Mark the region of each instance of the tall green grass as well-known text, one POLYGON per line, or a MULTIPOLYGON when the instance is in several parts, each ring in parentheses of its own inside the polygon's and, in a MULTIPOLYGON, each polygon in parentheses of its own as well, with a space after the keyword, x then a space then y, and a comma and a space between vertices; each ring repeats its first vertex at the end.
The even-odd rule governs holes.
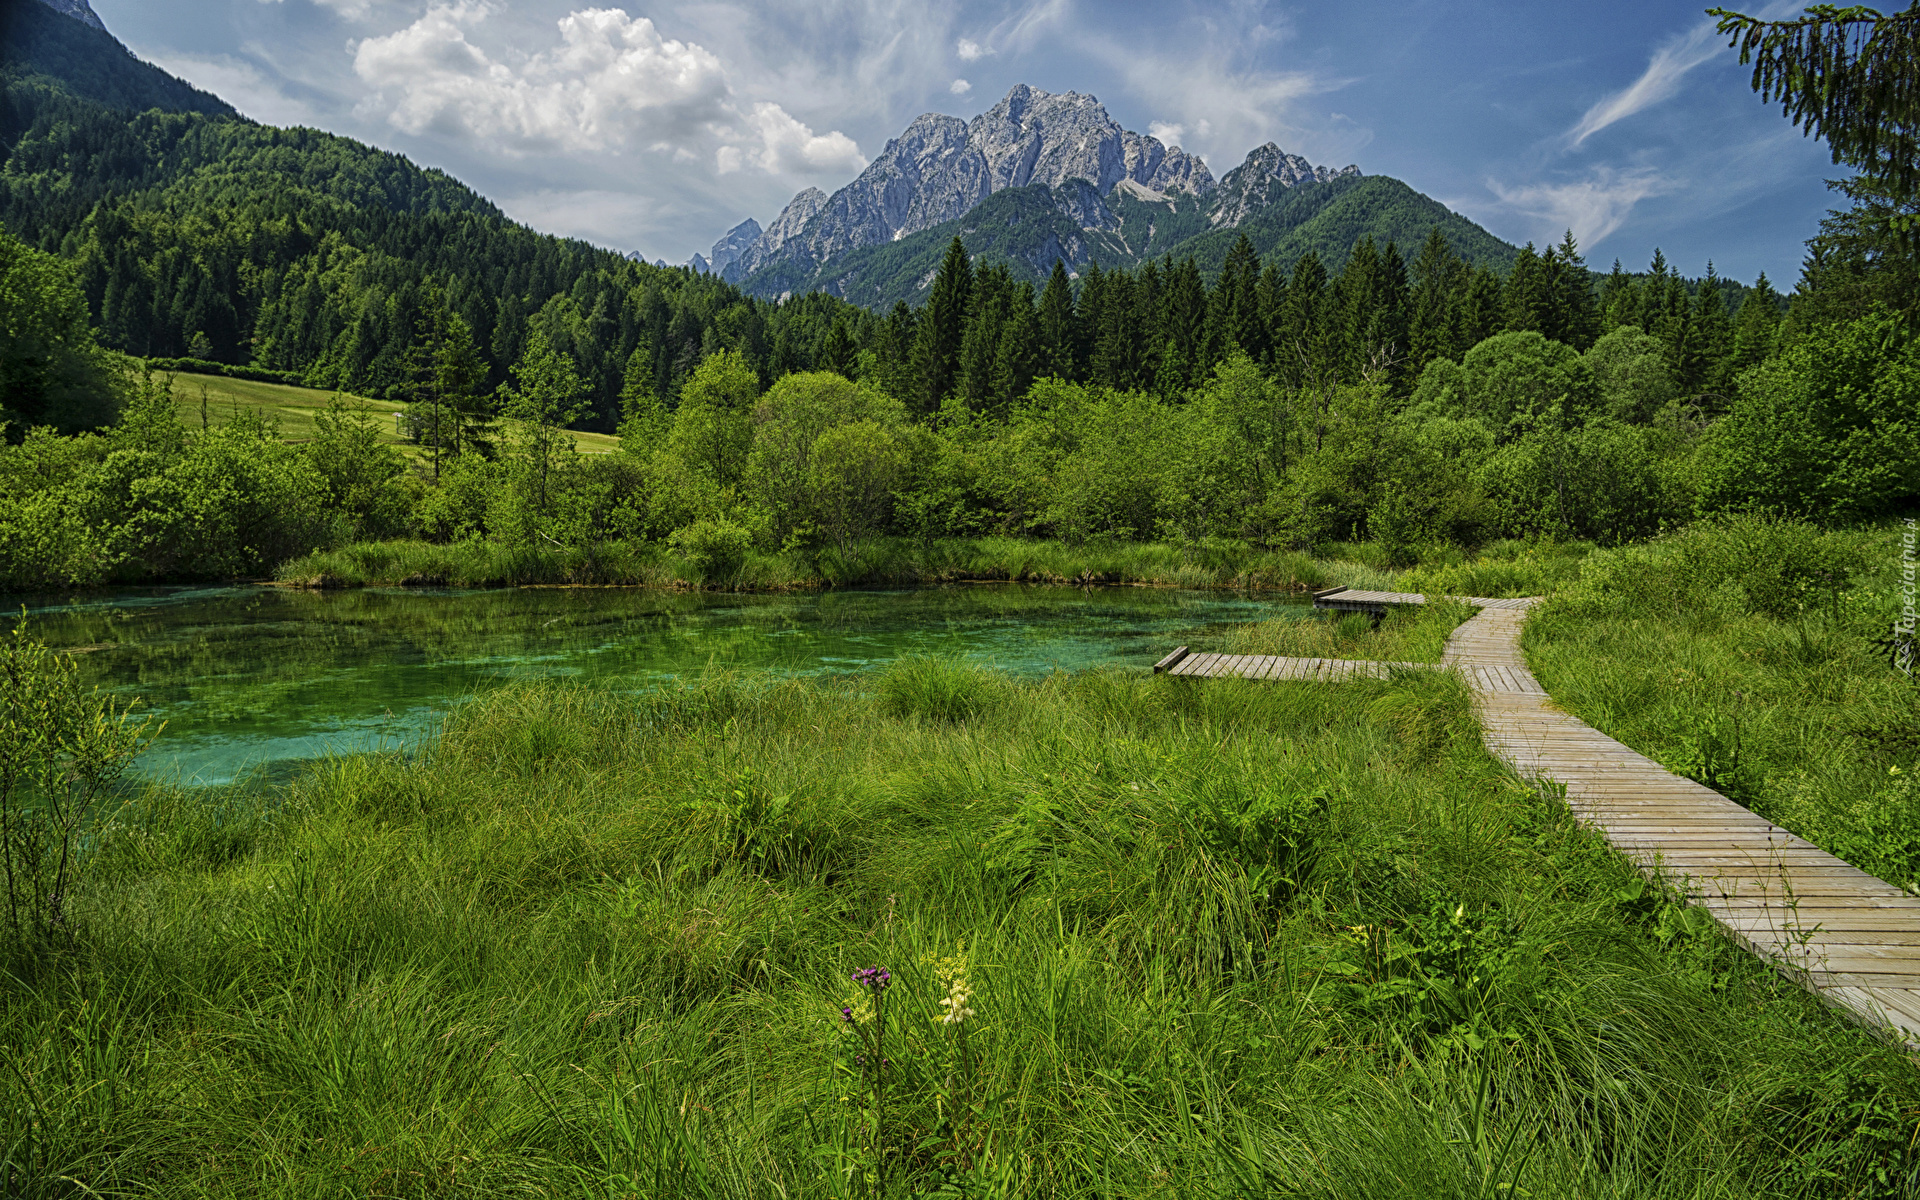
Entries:
POLYGON ((1104 672, 1017 683, 922 659, 847 686, 726 676, 639 696, 555 685, 509 687, 463 705, 420 753, 328 760, 277 791, 149 794, 136 798, 92 844, 88 890, 74 899, 76 949, 52 962, 10 952, 0 986, 0 1189, 7 1196, 1003 1196, 1622 1197, 1897 1196, 1912 1188, 1913 1067, 1713 935, 1696 930, 1545 796, 1519 784, 1483 752, 1463 686, 1438 672, 1338 685, 1261 685, 1104 672), (876 1112, 839 1009, 853 1000, 852 970, 890 967, 884 1106, 876 1112), (976 1016, 960 1030, 939 1024, 937 961, 965 954, 976 1016))
POLYGON ((1400 662, 1438 663, 1452 631, 1472 615, 1474 609, 1457 600, 1437 596, 1424 605, 1397 607, 1378 619, 1364 613, 1329 611, 1310 619, 1292 618, 1247 624, 1230 632, 1217 648, 1224 653, 1400 662))
POLYGON ((1311 555, 1226 542, 1180 547, 1164 543, 1083 543, 994 536, 926 542, 904 538, 875 538, 845 550, 834 547, 774 554, 752 551, 738 567, 712 575, 688 557, 658 543, 608 542, 590 548, 516 547, 478 541, 450 544, 409 541, 355 543, 293 559, 276 570, 279 581, 309 587, 414 586, 616 585, 768 590, 830 586, 886 586, 993 581, 1088 585, 1126 585, 1304 591, 1335 585, 1378 590, 1426 590, 1441 594, 1495 596, 1539 594, 1572 575, 1587 546, 1499 542, 1473 558, 1451 547, 1430 547, 1423 562, 1408 570, 1391 569, 1379 548, 1370 544, 1329 544, 1311 555))
POLYGON ((1529 619, 1524 643, 1540 681, 1571 711, 1606 732, 1886 880, 1920 887, 1920 690, 1894 667, 1886 640, 1899 613, 1900 545, 1894 531, 1824 531, 1791 521, 1747 517, 1704 523, 1650 545, 1596 553, 1577 580, 1529 619))

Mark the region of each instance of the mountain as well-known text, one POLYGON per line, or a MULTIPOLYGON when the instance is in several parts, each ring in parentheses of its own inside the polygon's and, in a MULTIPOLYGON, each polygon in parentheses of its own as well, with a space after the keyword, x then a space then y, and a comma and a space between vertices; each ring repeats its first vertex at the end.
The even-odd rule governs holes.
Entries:
POLYGON ((1124 130, 1093 97, 1071 92, 1055 95, 1017 84, 995 107, 967 122, 940 113, 917 117, 853 182, 828 197, 811 188, 799 194, 758 242, 736 260, 726 278, 742 280, 780 261, 786 274, 862 248, 884 245, 960 217, 997 191, 1040 185, 1055 189, 1075 180, 1089 182, 1102 195, 1123 181, 1156 192, 1205 196, 1216 184, 1204 161, 1154 138, 1124 130))
POLYGON ((750 277, 743 286, 758 294, 825 292, 866 308, 882 309, 899 300, 922 302, 949 243, 958 236, 981 268, 1006 264, 1017 280, 1043 284, 1057 258, 1075 275, 1096 261, 1102 269, 1133 268, 1166 255, 1192 258, 1209 279, 1218 272, 1234 242, 1244 233, 1262 258, 1286 269, 1310 250, 1336 273, 1363 236, 1397 244, 1409 257, 1433 228, 1439 228, 1462 259, 1504 273, 1512 264, 1516 249, 1401 182, 1388 177, 1337 174, 1323 182, 1300 183, 1237 227, 1213 229, 1206 204, 1178 194, 1154 199, 1120 184, 1104 199, 1085 181, 1075 180, 1058 189, 1039 185, 996 193, 961 217, 882 246, 863 247, 819 264, 775 263, 750 277))
MULTIPOLYGON (((103 28, 84 0, 67 0, 65 4, 37 3, 27 0, 0 0, 0 70, 10 79, 24 81, 38 79, 53 85, 64 95, 128 113, 158 109, 164 112, 195 113, 232 117, 236 111, 220 99, 136 58, 103 28)), ((17 105, 0 108, 0 149, 9 149, 33 121, 17 105)))
POLYGON ((714 272, 723 274, 763 233, 762 227, 751 217, 729 231, 712 249, 709 262, 714 272))
POLYGON ((1232 243, 1244 233, 1264 258, 1286 268, 1310 250, 1336 270, 1362 237, 1398 244, 1408 254, 1437 226, 1467 261, 1505 271, 1517 249, 1395 179, 1363 176, 1358 167, 1321 167, 1268 141, 1217 182, 1204 162, 1183 150, 1122 129, 1093 96, 1053 95, 1019 84, 997 106, 967 122, 937 113, 918 117, 851 183, 829 196, 812 187, 799 194, 769 227, 740 249, 745 223, 714 246, 714 269, 752 294, 769 298, 820 290, 870 308, 921 301, 947 243, 957 235, 981 264, 1005 263, 1017 279, 1044 280, 1057 259, 1076 275, 1094 261, 1104 268, 1132 267, 1163 256, 1194 257, 1204 272, 1217 271, 1232 243))
POLYGON ((40 0, 46 7, 98 30, 105 31, 104 24, 91 8, 87 0, 40 0))

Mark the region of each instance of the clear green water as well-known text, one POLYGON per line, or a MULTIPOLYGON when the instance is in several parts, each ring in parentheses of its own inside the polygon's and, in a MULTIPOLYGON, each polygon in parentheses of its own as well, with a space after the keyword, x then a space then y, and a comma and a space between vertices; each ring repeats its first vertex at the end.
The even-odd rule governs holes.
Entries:
POLYGON ((149 589, 25 599, 32 630, 54 646, 79 649, 90 681, 133 698, 168 724, 137 768, 150 777, 200 784, 222 784, 324 755, 403 745, 464 697, 515 679, 564 678, 643 688, 715 667, 796 675, 853 674, 917 651, 956 655, 1023 675, 1114 665, 1145 669, 1177 643, 1203 644, 1224 625, 1312 612, 1306 604, 1242 594, 1123 588, 1092 590, 997 585, 755 596, 618 589, 368 590, 318 593, 249 586, 202 589, 149 589))

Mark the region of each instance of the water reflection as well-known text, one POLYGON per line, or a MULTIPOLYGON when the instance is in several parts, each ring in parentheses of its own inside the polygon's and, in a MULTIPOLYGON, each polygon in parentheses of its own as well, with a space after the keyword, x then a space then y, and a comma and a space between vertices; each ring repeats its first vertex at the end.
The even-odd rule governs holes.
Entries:
POLYGON ((138 767, 149 775, 199 783, 225 783, 255 768, 406 742, 462 697, 516 678, 570 678, 640 688, 713 667, 803 675, 856 674, 915 651, 958 655, 1025 676, 1114 664, 1144 668, 1179 641, 1201 642, 1217 626, 1311 610, 1277 597, 1128 588, 1096 589, 975 585, 892 591, 848 591, 752 596, 624 589, 370 590, 315 593, 259 587, 148 589, 11 599, 5 625, 12 626, 24 602, 35 634, 80 654, 90 681, 141 700, 169 724, 138 767))

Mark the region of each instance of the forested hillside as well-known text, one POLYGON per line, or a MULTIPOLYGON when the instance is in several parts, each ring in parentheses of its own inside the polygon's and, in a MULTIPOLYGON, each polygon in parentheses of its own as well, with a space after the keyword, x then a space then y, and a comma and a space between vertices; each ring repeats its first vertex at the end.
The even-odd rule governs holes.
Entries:
POLYGON ((347 139, 308 129, 277 130, 240 118, 220 102, 133 58, 110 36, 32 4, 9 6, 11 30, 0 72, 8 134, 0 181, 0 223, 29 243, 73 262, 102 343, 130 354, 253 366, 284 372, 312 385, 401 398, 418 383, 418 360, 454 316, 461 318, 485 369, 478 391, 498 386, 536 328, 574 356, 591 391, 586 421, 610 430, 636 350, 655 389, 671 397, 698 359, 718 348, 738 350, 768 377, 805 361, 825 329, 787 328, 781 312, 711 278, 632 262, 613 252, 529 230, 447 175, 347 139))

